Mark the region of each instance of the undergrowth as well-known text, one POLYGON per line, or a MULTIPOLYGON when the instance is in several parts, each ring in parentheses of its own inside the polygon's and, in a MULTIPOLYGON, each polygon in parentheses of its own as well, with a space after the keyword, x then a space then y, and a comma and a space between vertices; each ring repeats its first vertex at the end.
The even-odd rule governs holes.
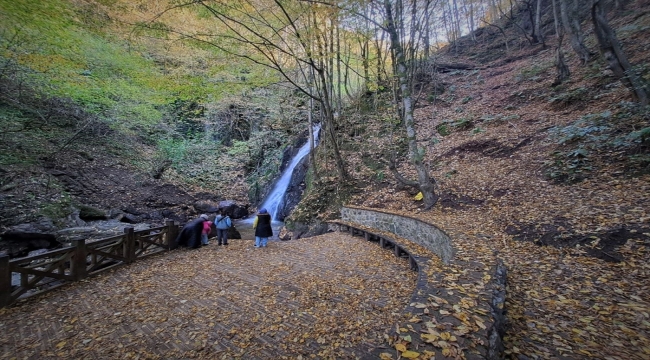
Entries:
POLYGON ((575 183, 586 179, 594 169, 594 164, 600 161, 615 164, 624 168, 626 172, 633 176, 647 173, 650 169, 650 129, 648 125, 650 118, 650 107, 637 105, 633 103, 621 102, 615 106, 614 110, 595 114, 588 114, 565 126, 551 128, 548 132, 551 140, 559 145, 559 149, 552 154, 551 158, 545 162, 545 176, 549 179, 559 183, 575 183))

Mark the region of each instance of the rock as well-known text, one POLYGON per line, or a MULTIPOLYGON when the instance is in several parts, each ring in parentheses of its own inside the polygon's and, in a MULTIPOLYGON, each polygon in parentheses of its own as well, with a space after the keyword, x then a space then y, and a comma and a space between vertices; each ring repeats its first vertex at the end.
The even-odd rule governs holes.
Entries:
POLYGON ((143 212, 134 207, 130 205, 126 207, 123 210, 125 213, 134 215, 138 216, 143 214, 143 212))
POLYGON ((46 217, 43 217, 36 220, 36 222, 21 224, 11 227, 8 231, 12 232, 33 233, 49 233, 56 232, 57 228, 51 219, 46 217))
POLYGON ((51 249, 61 247, 62 244, 57 240, 55 235, 46 233, 20 232, 10 231, 1 235, 2 239, 0 242, 0 252, 4 252, 12 258, 27 256, 29 252, 41 249, 51 249))
POLYGON ((202 213, 216 213, 219 209, 219 203, 209 200, 197 200, 193 205, 194 208, 197 212, 202 213))
POLYGON ((76 227, 66 228, 60 230, 56 232, 56 236, 63 242, 69 242, 75 240, 81 240, 90 238, 93 235, 97 233, 97 229, 95 227, 85 226, 80 227, 76 227))
POLYGON ((231 200, 225 200, 220 202, 219 202, 218 206, 220 210, 225 211, 225 214, 234 219, 238 219, 246 217, 249 215, 249 210, 248 212, 249 205, 241 206, 231 200))
POLYGON ((311 237, 323 234, 328 232, 328 224, 318 221, 309 224, 299 223, 295 223, 293 232, 291 238, 293 240, 304 238, 311 237))
POLYGON ((66 223, 72 225, 72 226, 81 227, 86 225, 86 222, 82 220, 79 216, 79 210, 75 209, 72 214, 69 215, 66 219, 66 223))
POLYGON ((79 205, 79 219, 86 221, 99 220, 103 220, 107 219, 106 213, 102 210, 86 205, 79 205))
POLYGON ((127 213, 119 220, 124 223, 135 224, 141 222, 141 217, 128 213, 127 213))
POLYGON ((278 235, 278 237, 279 239, 284 241, 289 240, 291 240, 292 236, 292 232, 289 231, 286 227, 282 227, 278 235))
POLYGON ((291 212, 300 201, 305 190, 306 186, 304 182, 308 169, 309 157, 305 156, 296 166, 293 171, 290 182, 285 193, 282 207, 278 212, 278 220, 283 221, 291 212))
POLYGON ((233 226, 228 229, 228 235, 227 233, 228 239, 241 239, 241 233, 234 227, 236 226, 233 226))

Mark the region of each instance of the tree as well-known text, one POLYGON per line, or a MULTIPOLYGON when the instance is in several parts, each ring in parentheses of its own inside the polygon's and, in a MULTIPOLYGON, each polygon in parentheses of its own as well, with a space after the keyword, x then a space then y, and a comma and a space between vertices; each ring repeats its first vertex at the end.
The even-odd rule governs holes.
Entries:
POLYGON ((571 45, 575 53, 577 54, 583 65, 587 63, 591 57, 591 53, 584 44, 584 36, 581 30, 580 21, 578 14, 577 4, 575 0, 559 0, 560 13, 563 26, 570 39, 571 45))
POLYGON ((591 9, 593 25, 598 40, 601 53, 608 63, 610 68, 621 82, 632 91, 635 98, 643 105, 647 105, 649 101, 647 89, 642 80, 635 72, 632 66, 629 62, 616 36, 614 31, 609 24, 600 0, 594 0, 591 9))
POLYGON ((169 32, 178 34, 183 39, 189 39, 213 46, 231 55, 248 60, 276 71, 284 80, 319 104, 322 112, 323 129, 332 151, 340 180, 347 180, 349 176, 338 147, 335 120, 335 108, 336 94, 334 90, 334 48, 333 37, 335 24, 331 19, 329 11, 333 8, 325 4, 313 2, 272 0, 242 0, 234 3, 224 0, 187 0, 165 10, 165 13, 186 8, 198 7, 214 17, 222 26, 215 30, 205 29, 201 32, 189 34, 172 29, 165 29, 169 32))
POLYGON ((562 27, 560 26, 559 21, 556 4, 556 0, 551 0, 552 2, 554 21, 555 31, 558 38, 558 44, 556 50, 556 59, 555 63, 556 67, 556 78, 552 85, 555 86, 560 84, 566 80, 570 77, 570 71, 564 59, 564 54, 562 49, 562 45, 564 36, 564 32, 562 27))
MULTIPOLYGON (((412 181, 405 178, 397 171, 395 164, 391 162, 390 169, 398 180, 405 185, 417 188, 422 192, 425 208, 429 209, 437 203, 438 197, 435 193, 434 181, 429 175, 429 170, 424 161, 424 155, 426 150, 418 146, 413 112, 414 108, 414 100, 412 96, 412 69, 408 69, 415 64, 414 58, 416 45, 418 41, 417 32, 419 22, 417 18, 410 18, 410 34, 399 33, 399 29, 405 25, 404 18, 393 12, 393 5, 391 0, 384 0, 384 5, 386 20, 385 30, 389 36, 394 64, 393 68, 398 82, 399 96, 401 107, 400 112, 402 123, 406 131, 409 153, 409 158, 416 170, 418 177, 418 181, 412 181), (408 60, 406 54, 411 55, 408 60)), ((416 7, 415 0, 411 6, 416 7)))

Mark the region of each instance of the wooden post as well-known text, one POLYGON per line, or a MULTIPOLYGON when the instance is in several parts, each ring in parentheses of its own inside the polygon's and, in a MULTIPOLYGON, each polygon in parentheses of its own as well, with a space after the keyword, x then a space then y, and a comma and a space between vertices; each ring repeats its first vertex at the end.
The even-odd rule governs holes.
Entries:
POLYGON ((86 277, 87 277, 87 270, 86 263, 87 253, 86 249, 85 238, 80 240, 72 240, 71 242, 74 249, 71 261, 71 271, 74 281, 78 281, 86 277))
POLYGON ((0 308, 8 306, 10 301, 11 293, 11 275, 9 259, 9 255, 0 255, 0 308))
POLYGON ((409 258, 410 269, 415 271, 416 269, 417 271, 417 263, 412 255, 410 255, 409 258))
POLYGON ((364 232, 365 240, 368 241, 370 240, 370 234, 368 232, 364 232))
POLYGON ((400 257, 401 248, 395 243, 394 246, 394 253, 396 257, 400 257))
POLYGON ((380 244, 380 246, 383 250, 385 247, 385 239, 382 237, 381 236, 379 240, 380 244))
POLYGON ((123 229, 125 234, 124 237, 124 252, 125 250, 124 256, 127 260, 126 263, 131 263, 135 261, 135 239, 134 228, 128 227, 123 229))
POLYGON ((175 248, 174 243, 177 236, 177 231, 178 227, 175 224, 173 220, 167 220, 166 222, 167 230, 166 239, 164 240, 164 244, 168 250, 175 248))
POLYGON ((355 229, 353 227, 349 226, 348 228, 351 236, 354 236, 354 231, 355 229))

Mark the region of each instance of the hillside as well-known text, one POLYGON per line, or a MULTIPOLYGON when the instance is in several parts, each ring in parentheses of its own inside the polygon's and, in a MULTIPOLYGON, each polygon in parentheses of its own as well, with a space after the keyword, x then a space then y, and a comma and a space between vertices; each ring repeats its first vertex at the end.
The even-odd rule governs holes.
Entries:
MULTIPOLYGON (((435 80, 447 88, 443 95, 421 99, 417 113, 418 137, 427 150, 427 157, 442 197, 431 211, 423 211, 421 202, 414 200, 415 191, 402 190, 389 174, 367 168, 363 178, 371 184, 349 201, 355 205, 389 209, 425 219, 440 226, 463 246, 474 246, 476 251, 491 251, 504 260, 509 270, 507 304, 510 327, 505 339, 508 358, 523 359, 587 358, 642 359, 650 357, 650 287, 650 164, 648 139, 634 136, 650 125, 650 110, 631 103, 629 92, 605 69, 601 59, 582 67, 567 47, 572 79, 558 87, 551 87, 555 73, 553 62, 554 38, 547 39, 548 48, 526 46, 509 52, 479 38, 478 43, 455 56, 451 50, 440 55, 439 62, 472 64, 474 69, 432 74, 435 80)), ((620 15, 613 21, 623 45, 635 64, 645 64, 648 58, 650 22, 647 9, 637 8, 620 15)), ((369 163, 385 163, 385 158, 373 149, 388 149, 392 146, 382 134, 385 129, 368 126, 367 142, 357 144, 362 158, 356 157, 351 167, 362 167, 369 163)), ((594 35, 587 30, 588 47, 597 52, 594 35)), ((402 162, 402 171, 415 179, 415 172, 402 162)), ((498 36, 485 30, 483 36, 498 36)))

